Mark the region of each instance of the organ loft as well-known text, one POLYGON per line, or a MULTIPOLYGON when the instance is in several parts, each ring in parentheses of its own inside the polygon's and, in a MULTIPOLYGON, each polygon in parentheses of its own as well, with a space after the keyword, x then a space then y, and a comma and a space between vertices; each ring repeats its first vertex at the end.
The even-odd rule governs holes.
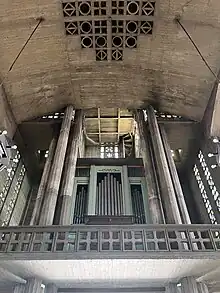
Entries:
POLYGON ((183 293, 220 293, 220 154, 219 21, 220 3, 216 1, 189 1, 129 0, 88 0, 32 1, 17 0, 0 4, 1 25, 0 66, 0 293, 114 293, 118 292, 183 293))

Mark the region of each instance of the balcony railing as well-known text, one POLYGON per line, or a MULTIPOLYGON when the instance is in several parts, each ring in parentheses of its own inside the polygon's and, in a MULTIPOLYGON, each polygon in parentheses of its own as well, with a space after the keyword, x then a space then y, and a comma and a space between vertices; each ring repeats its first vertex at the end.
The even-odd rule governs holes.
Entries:
POLYGON ((72 226, 46 226, 10 227, 0 228, 0 259, 69 259, 92 258, 208 258, 212 259, 220 258, 220 225, 133 225, 109 226, 76 225, 72 226))

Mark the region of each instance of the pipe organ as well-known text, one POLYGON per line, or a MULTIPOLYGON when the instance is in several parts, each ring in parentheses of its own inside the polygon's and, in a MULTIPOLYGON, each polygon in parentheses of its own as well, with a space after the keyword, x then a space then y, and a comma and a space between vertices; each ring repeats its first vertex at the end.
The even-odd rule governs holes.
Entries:
POLYGON ((140 224, 142 224, 146 223, 144 205, 142 192, 141 185, 138 185, 134 184, 136 185, 131 185, 131 196, 133 213, 135 218, 135 223, 140 224))
POLYGON ((84 216, 86 215, 87 209, 87 204, 88 186, 86 185, 78 185, 77 187, 75 204, 73 222, 73 224, 80 224, 84 223, 84 216))
POLYGON ((113 216, 119 216, 124 214, 123 203, 122 185, 121 178, 121 174, 119 173, 98 173, 97 178, 96 206, 96 210, 95 214, 99 216, 106 216, 104 215, 113 216))
POLYGON ((117 217, 121 217, 121 222, 123 217, 130 217, 132 223, 143 224, 150 221, 148 215, 147 195, 146 192, 142 174, 140 168, 132 168, 132 170, 127 171, 127 166, 98 166, 92 165, 90 169, 80 170, 76 170, 75 185, 73 193, 73 204, 74 208, 73 219, 73 224, 81 224, 87 222, 87 219, 93 219, 92 221, 110 218, 113 217, 115 222, 117 217))

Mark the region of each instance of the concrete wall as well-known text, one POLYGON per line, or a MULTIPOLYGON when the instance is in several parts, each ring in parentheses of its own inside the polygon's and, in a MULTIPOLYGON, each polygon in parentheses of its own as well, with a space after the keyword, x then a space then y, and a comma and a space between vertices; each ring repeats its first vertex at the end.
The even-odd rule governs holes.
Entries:
POLYGON ((100 151, 99 146, 86 146, 85 151, 85 157, 88 158, 100 158, 100 151))
POLYGON ((4 89, 2 85, 0 85, 0 130, 4 130, 5 128, 8 132, 8 135, 12 138, 14 134, 17 127, 14 117, 7 102, 5 93, 4 89))

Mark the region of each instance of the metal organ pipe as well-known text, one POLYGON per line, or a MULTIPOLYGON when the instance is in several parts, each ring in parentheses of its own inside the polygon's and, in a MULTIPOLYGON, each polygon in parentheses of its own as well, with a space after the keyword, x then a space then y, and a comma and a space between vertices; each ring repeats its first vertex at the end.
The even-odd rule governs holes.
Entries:
POLYGON ((96 201, 96 215, 101 215, 110 216, 119 215, 123 214, 123 204, 122 189, 122 185, 114 174, 109 173, 99 176, 101 177, 97 184, 96 201))
POLYGON ((113 179, 113 195, 114 199, 115 211, 115 215, 118 215, 118 210, 117 195, 117 191, 116 186, 117 182, 115 176, 113 179))
POLYGON ((108 205, 107 215, 111 215, 111 202, 110 187, 110 175, 108 172, 107 179, 107 207, 108 205))

